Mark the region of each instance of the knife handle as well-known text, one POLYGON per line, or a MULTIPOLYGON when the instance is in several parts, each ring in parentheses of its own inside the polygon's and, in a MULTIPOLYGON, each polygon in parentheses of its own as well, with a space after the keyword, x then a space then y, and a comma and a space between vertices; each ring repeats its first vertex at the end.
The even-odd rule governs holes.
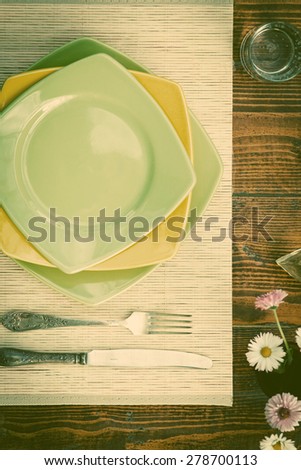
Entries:
POLYGON ((87 362, 87 353, 56 353, 38 352, 26 350, 17 349, 13 348, 0 348, 0 366, 6 366, 8 367, 25 365, 41 363, 47 363, 51 362, 56 363, 77 364, 81 364, 85 365, 87 362))

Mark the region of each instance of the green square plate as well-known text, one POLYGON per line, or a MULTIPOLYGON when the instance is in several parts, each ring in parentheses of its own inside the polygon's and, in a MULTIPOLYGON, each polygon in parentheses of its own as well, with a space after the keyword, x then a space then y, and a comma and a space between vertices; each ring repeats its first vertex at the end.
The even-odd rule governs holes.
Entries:
POLYGON ((43 79, 25 92, 3 111, 1 117, 0 140, 0 199, 6 212, 22 233, 32 242, 36 240, 35 246, 44 256, 62 271, 69 274, 81 271, 88 267, 111 257, 135 243, 137 235, 134 231, 135 220, 143 224, 139 228, 140 238, 147 234, 187 196, 195 181, 194 171, 184 147, 174 128, 158 104, 129 72, 114 59, 104 54, 96 54, 68 66, 43 79), (117 209, 121 218, 117 224, 113 216, 117 209), (103 215, 113 218, 103 223, 103 215))
MULTIPOLYGON (((192 191, 191 209, 198 217, 202 214, 210 201, 216 189, 221 177, 223 169, 222 162, 218 153, 214 145, 204 129, 192 112, 189 109, 189 115, 193 142, 194 168, 197 173, 197 182, 192 191)), ((32 65, 28 70, 35 70, 54 67, 62 67, 70 64, 89 56, 96 54, 103 53, 113 58, 121 64, 127 69, 140 72, 151 73, 149 69, 135 61, 123 53, 108 45, 91 38, 79 38, 68 43, 56 49, 32 65)), ((190 229, 192 224, 188 222, 188 226, 190 229)))

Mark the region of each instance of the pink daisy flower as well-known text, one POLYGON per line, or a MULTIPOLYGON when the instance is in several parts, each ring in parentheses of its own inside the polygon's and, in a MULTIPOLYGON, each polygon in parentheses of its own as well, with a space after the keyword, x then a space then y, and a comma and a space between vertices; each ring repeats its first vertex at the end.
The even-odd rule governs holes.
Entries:
POLYGON ((293 395, 289 393, 282 393, 274 396, 269 399, 265 407, 265 416, 268 423, 272 428, 276 428, 283 432, 288 432, 293 431, 298 424, 301 419, 301 402, 298 398, 293 395))
POLYGON ((256 298, 255 303, 255 307, 258 309, 264 310, 268 310, 272 308, 277 308, 282 303, 284 298, 289 294, 287 293, 281 289, 278 289, 271 292, 262 295, 256 298))

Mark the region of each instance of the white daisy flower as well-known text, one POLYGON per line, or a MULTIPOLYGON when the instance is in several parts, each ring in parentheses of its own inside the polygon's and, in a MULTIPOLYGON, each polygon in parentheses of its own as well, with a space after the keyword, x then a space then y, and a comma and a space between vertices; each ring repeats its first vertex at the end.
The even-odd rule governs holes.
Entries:
POLYGON ((301 352, 301 328, 298 328, 296 331, 296 337, 295 335, 296 342, 301 352))
POLYGON ((286 354, 281 345, 283 341, 280 337, 276 336, 271 333, 261 333, 252 339, 248 345, 248 351, 246 354, 247 359, 250 365, 256 369, 256 370, 270 372, 279 367, 281 362, 283 362, 285 354, 286 354))
POLYGON ((267 436, 262 440, 260 442, 260 449, 263 450, 297 450, 295 446, 295 442, 290 439, 284 438, 282 432, 280 435, 276 434, 272 434, 271 436, 267 436))

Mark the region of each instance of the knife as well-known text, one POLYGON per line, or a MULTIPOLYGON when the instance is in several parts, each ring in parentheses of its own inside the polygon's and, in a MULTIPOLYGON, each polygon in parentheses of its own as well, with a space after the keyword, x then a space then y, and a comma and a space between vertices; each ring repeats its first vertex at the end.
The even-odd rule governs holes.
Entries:
POLYGON ((96 350, 85 353, 59 353, 39 352, 10 348, 0 348, 0 366, 7 366, 9 367, 40 363, 55 363, 78 364, 93 366, 126 367, 154 368, 157 367, 185 367, 203 369, 207 369, 212 367, 212 360, 205 356, 193 353, 170 350, 146 349, 118 349, 96 350))

